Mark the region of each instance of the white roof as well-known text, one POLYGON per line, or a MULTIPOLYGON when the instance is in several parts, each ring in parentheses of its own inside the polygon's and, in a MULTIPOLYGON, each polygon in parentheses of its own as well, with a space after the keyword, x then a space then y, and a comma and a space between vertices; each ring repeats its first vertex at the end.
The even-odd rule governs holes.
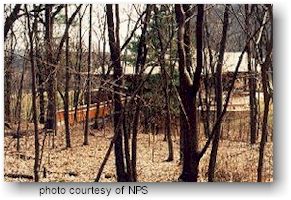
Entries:
MULTIPOLYGON (((241 53, 242 52, 225 52, 224 55, 224 60, 222 68, 223 73, 228 72, 234 72, 240 57, 241 53)), ((123 69, 123 73, 126 75, 135 74, 135 66, 132 65, 128 63, 125 65, 124 61, 121 61, 121 64, 123 69)), ((248 54, 244 53, 243 58, 241 64, 239 68, 239 72, 247 72, 248 70, 248 60, 247 55, 248 54)), ((155 66, 152 72, 152 74, 159 74, 160 72, 160 68, 159 66, 155 66)), ((144 73, 147 74, 149 73, 152 67, 153 66, 148 66, 145 71, 144 73)), ((99 68, 93 73, 99 74, 103 73, 102 72, 101 68, 99 68)), ((178 68, 178 62, 177 62, 175 67, 178 68)), ((105 66, 107 72, 107 70, 108 66, 105 66)), ((111 71, 110 74, 113 74, 113 71, 111 71)), ((213 55, 215 55, 215 53, 213 50, 213 55)), ((258 71, 260 69, 259 65, 258 67, 258 71)), ((215 59, 218 59, 216 56, 215 59)), ((252 58, 252 62, 253 64, 253 60, 252 58)), ((195 52, 194 55, 196 55, 195 52)), ((208 56, 207 53, 206 56, 208 56)))
MULTIPOLYGON (((224 55, 224 59, 223 63, 222 70, 223 73, 228 72, 234 72, 237 65, 242 52, 225 52, 224 55)), ((248 70, 248 58, 247 53, 244 53, 241 63, 239 67, 239 72, 247 72, 248 70)), ((218 59, 217 52, 213 51, 212 54, 214 57, 214 61, 218 61, 216 60, 218 59)), ((253 57, 251 61, 252 65, 252 69, 254 70, 254 61, 253 57)), ((260 66, 258 64, 257 69, 258 70, 260 70, 260 66)), ((208 53, 205 55, 208 57, 208 53)), ((207 62, 209 59, 209 58, 207 58, 207 62)))
MULTIPOLYGON (((239 58, 241 54, 241 52, 225 52, 224 55, 224 61, 222 69, 223 72, 234 72, 236 67, 239 60, 239 58)), ((242 72, 248 71, 248 60, 247 55, 248 54, 244 53, 242 61, 240 66, 239 67, 239 71, 242 72)))
MULTIPOLYGON (((128 63, 127 65, 122 61, 121 63, 123 71, 123 74, 128 75, 135 74, 135 66, 132 65, 128 63)), ((159 66, 155 66, 151 73, 152 74, 159 74, 160 72, 160 68, 159 66)), ((153 66, 147 66, 147 67, 144 72, 146 74, 147 74, 151 71, 152 67, 153 66)), ((101 67, 97 69, 96 69, 94 73, 97 74, 102 74, 102 70, 101 67)), ((109 66, 105 66, 105 71, 107 71, 108 67, 109 66)), ((111 70, 110 74, 113 74, 113 70, 111 70)))

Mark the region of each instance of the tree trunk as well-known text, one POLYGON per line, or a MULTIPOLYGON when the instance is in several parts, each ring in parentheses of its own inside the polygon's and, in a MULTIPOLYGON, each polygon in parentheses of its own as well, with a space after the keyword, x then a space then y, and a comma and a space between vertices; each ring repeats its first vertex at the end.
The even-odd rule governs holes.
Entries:
POLYGON ((11 122, 11 111, 10 107, 11 101, 11 88, 12 72, 12 68, 11 64, 12 60, 12 55, 11 55, 8 62, 6 63, 5 76, 5 92, 4 99, 5 105, 4 109, 5 115, 5 121, 7 122, 11 122))
POLYGON ((202 68, 202 54, 203 28, 204 4, 198 4, 198 10, 196 26, 196 37, 197 59, 197 64, 196 69, 194 75, 194 79, 192 82, 191 74, 191 70, 192 66, 186 66, 191 64, 191 58, 190 49, 191 41, 187 39, 188 35, 190 38, 190 27, 186 28, 191 24, 185 22, 186 18, 182 5, 177 5, 176 3, 175 8, 176 18, 178 25, 177 43, 178 47, 179 65, 179 76, 180 86, 179 90, 182 103, 180 107, 181 138, 180 139, 183 146, 182 151, 183 163, 182 169, 182 173, 179 178, 179 180, 187 182, 197 182, 199 169, 198 145, 197 134, 197 127, 196 114, 197 110, 196 103, 196 98, 200 85, 200 80, 202 68), (184 33, 187 29, 188 33, 184 33), (186 34, 186 41, 185 39, 186 34))
POLYGON ((269 91, 269 83, 268 72, 272 64, 272 41, 270 44, 266 44, 268 45, 267 49, 267 56, 264 63, 263 64, 261 69, 262 77, 262 83, 264 99, 264 112, 263 116, 262 133, 260 144, 259 153, 259 158, 257 172, 257 180, 258 182, 262 182, 262 178, 263 164, 264 157, 265 145, 267 141, 268 131, 268 118, 271 95, 269 91))
MULTIPOLYGON (((210 96, 211 90, 209 86, 209 76, 207 68, 206 66, 205 71, 204 85, 205 91, 205 97, 204 95, 205 101, 205 110, 200 110, 203 112, 204 112, 203 118, 203 122, 204 132, 205 138, 208 138, 210 134, 210 119, 211 121, 210 114, 211 114, 210 107, 210 100, 211 94, 210 96)), ((201 97, 201 107, 203 108, 204 103, 203 105, 202 94, 201 97)))
MULTIPOLYGON (((45 94, 44 96, 45 90, 45 78, 46 80, 45 71, 45 66, 42 62, 43 58, 41 54, 42 53, 42 49, 40 47, 40 40, 39 33, 37 32, 35 32, 35 55, 36 59, 35 60, 37 69, 36 75, 38 86, 39 104, 39 109, 40 113, 39 118, 39 123, 44 124, 45 122, 45 94)), ((37 18, 35 19, 38 27, 39 19, 38 21, 39 15, 39 13, 36 13, 37 18)), ((40 5, 35 8, 39 9, 41 5, 40 5)))
POLYGON ((258 182, 262 182, 262 178, 263 164, 264 155, 265 145, 267 140, 268 130, 267 125, 268 127, 268 118, 270 99, 270 95, 268 91, 268 87, 267 85, 269 80, 268 79, 267 70, 268 72, 269 66, 271 61, 268 56, 266 59, 265 63, 266 64, 262 65, 262 80, 264 96, 264 112, 263 116, 262 133, 260 144, 259 153, 259 158, 257 172, 257 180, 258 182))
POLYGON ((39 44, 39 40, 38 33, 35 33, 36 49, 36 65, 38 69, 37 78, 38 78, 39 96, 39 111, 40 109, 39 123, 44 124, 45 122, 45 94, 44 96, 45 90, 45 86, 44 88, 45 82, 45 71, 43 63, 41 63, 42 58, 40 54, 39 44))
POLYGON ((168 145, 168 157, 166 161, 171 162, 169 161, 173 161, 174 158, 173 149, 172 135, 171 130, 171 121, 170 104, 169 88, 168 81, 168 77, 165 71, 166 70, 165 68, 163 69, 164 73, 163 73, 165 78, 164 87, 165 104, 166 116, 165 124, 166 130, 166 134, 168 145))
MULTIPOLYGON (((14 46, 13 48, 14 39, 13 34, 11 34, 10 43, 10 47, 11 53, 8 54, 8 58, 6 63, 5 61, 5 93, 4 98, 5 106, 4 104, 5 120, 7 122, 11 122, 11 117, 12 119, 11 112, 11 83, 13 75, 12 60, 13 62, 14 46)), ((12 23, 10 28, 13 29, 12 26, 13 28, 12 23)), ((12 33, 12 30, 11 31, 12 33)))
POLYGON ((21 9, 22 4, 16 4, 11 13, 9 17, 6 18, 4 26, 4 38, 6 41, 7 35, 8 33, 11 28, 16 20, 19 18, 18 15, 18 14, 21 9))
POLYGON ((128 104, 127 100, 127 96, 126 96, 124 104, 123 115, 123 123, 124 141, 124 147, 125 155, 126 167, 127 171, 128 181, 134 181, 132 177, 132 165, 130 155, 130 146, 129 144, 130 132, 129 132, 130 130, 128 117, 129 109, 127 108, 128 104))
MULTIPOLYGON (((138 46, 136 64, 135 68, 136 74, 136 76, 134 82, 137 86, 140 80, 141 81, 142 79, 142 74, 144 67, 146 59, 147 53, 146 43, 147 39, 146 35, 147 31, 147 29, 153 7, 152 5, 147 5, 146 10, 146 15, 143 23, 142 30, 138 46)), ((138 98, 136 104, 136 108, 134 116, 133 128, 132 135, 132 171, 133 181, 137 181, 136 162, 136 158, 137 140, 137 136, 139 124, 140 112, 140 106, 141 102, 140 98, 138 98)), ((141 96, 142 94, 141 88, 138 92, 138 95, 141 96)))
MULTIPOLYGON (((171 130, 171 120, 170 105, 169 86, 168 74, 166 70, 165 57, 166 50, 163 42, 162 35, 160 29, 157 30, 158 34, 159 46, 160 50, 158 58, 160 66, 161 66, 161 74, 163 82, 163 89, 165 101, 165 105, 164 110, 166 111, 165 124, 165 134, 168 144, 168 158, 165 160, 169 162, 174 159, 173 150, 173 146, 171 130)), ((155 17, 156 27, 158 27, 162 26, 162 22, 158 18, 158 9, 159 8, 155 7, 155 17)))
MULTIPOLYGON (((252 52, 251 46, 252 46, 251 40, 247 43, 247 48, 246 52, 248 57, 248 69, 249 77, 248 81, 249 93, 249 99, 250 115, 250 119, 249 117, 250 123, 250 132, 249 130, 250 136, 250 143, 255 145, 256 141, 257 117, 256 98, 256 79, 255 75, 254 70, 252 67, 252 56, 251 52, 252 52)), ((251 32, 250 21, 250 17, 251 13, 249 10, 249 6, 247 3, 245 6, 245 23, 247 34, 247 40, 249 40, 251 32)))
POLYGON ((112 4, 106 4, 106 10, 108 30, 109 43, 111 55, 111 60, 114 67, 114 72, 113 76, 116 81, 116 85, 114 87, 114 100, 113 98, 114 104, 114 133, 116 136, 114 147, 115 155, 115 161, 117 177, 117 181, 122 182, 127 181, 127 175, 125 171, 124 158, 123 152, 122 137, 122 110, 123 106, 121 100, 120 91, 120 87, 123 83, 122 78, 122 69, 120 61, 120 54, 119 31, 119 12, 118 5, 115 5, 116 28, 114 25, 112 4))
POLYGON ((140 104, 141 102, 139 98, 136 103, 136 109, 134 115, 133 123, 132 140, 132 171, 133 181, 137 181, 136 163, 136 159, 137 143, 137 137, 139 124, 140 108, 140 104))
MULTIPOLYGON (((104 23, 102 35, 103 38, 102 61, 101 65, 102 73, 100 81, 100 86, 101 86, 97 93, 99 93, 103 94, 103 91, 106 95, 106 100, 108 100, 108 94, 103 88, 105 83, 106 77, 105 68, 106 54, 105 56, 106 46, 105 36, 106 28, 106 19, 105 17, 104 23)), ((99 117, 100 105, 101 101, 99 99, 99 95, 97 99, 97 104, 96 109, 97 109, 95 117, 95 121, 93 125, 94 130, 95 129, 99 129, 99 123, 98 121, 99 117)), ((99 50, 98 52, 100 57, 101 55, 101 49, 99 46, 99 50)), ((104 121, 104 115, 103 117, 102 115, 103 123, 104 121)), ((103 128, 104 128, 104 123, 102 124, 103 128)), ((101 43, 99 39, 99 44, 101 43)))
POLYGON ((22 67, 24 67, 23 68, 21 76, 20 85, 17 96, 16 113, 17 121, 18 121, 16 134, 17 136, 17 143, 16 148, 19 153, 20 149, 20 132, 22 117, 21 119, 22 103, 22 98, 23 88, 23 84, 24 76, 26 68, 25 67, 26 63, 25 61, 22 67))
POLYGON ((47 67, 46 71, 48 72, 47 91, 47 95, 48 101, 47 110, 46 129, 56 130, 56 121, 55 119, 56 117, 56 68, 54 64, 53 66, 52 46, 53 44, 52 40, 53 32, 53 18, 51 15, 53 5, 51 4, 46 4, 45 7, 45 39, 46 51, 47 67))
POLYGON ((81 74, 82 56, 82 16, 79 16, 79 46, 77 51, 78 53, 78 55, 76 67, 77 74, 75 76, 75 83, 74 100, 74 119, 76 123, 77 121, 77 115, 79 100, 80 93, 81 77, 80 72, 81 74))
POLYGON ((89 115, 91 100, 91 70, 92 60, 91 56, 92 52, 91 46, 92 36, 92 4, 90 4, 90 8, 89 28, 89 39, 88 44, 89 42, 88 62, 88 66, 87 83, 87 90, 86 95, 87 95, 86 99, 87 101, 86 118, 85 126, 84 139, 84 145, 88 145, 89 143, 89 115))
POLYGON ((29 56, 30 54, 31 69, 32 83, 31 87, 32 93, 32 103, 33 113, 34 133, 34 140, 35 150, 34 169, 34 178, 35 182, 38 182, 39 180, 39 173, 38 175, 39 167, 39 137, 38 128, 37 111, 36 100, 37 96, 36 91, 36 76, 34 60, 34 55, 33 48, 34 50, 33 41, 33 31, 36 32, 36 21, 34 21, 33 26, 33 30, 31 30, 30 23, 30 18, 29 14, 27 10, 27 5, 25 5, 25 9, 26 11, 28 28, 29 36, 30 47, 30 51, 29 56))
MULTIPOLYGON (((224 13, 224 18, 222 36, 220 44, 219 57, 218 63, 216 69, 216 104, 217 102, 216 111, 216 118, 217 120, 220 116, 222 112, 222 97, 223 93, 222 80, 222 69, 224 57, 225 48, 226 44, 227 33, 228 25, 228 19, 229 5, 226 5, 224 13)), ((217 154, 219 143, 221 132, 221 122, 217 127, 215 131, 214 138, 212 143, 212 147, 209 164, 208 171, 208 181, 213 183, 214 179, 215 171, 217 154)))
MULTIPOLYGON (((65 126, 66 144, 66 148, 70 148, 71 146, 70 132, 69 115, 69 84, 70 80, 69 65, 69 35, 70 34, 66 33, 66 50, 65 55, 66 59, 65 82, 65 86, 64 105, 64 114, 65 126)), ((68 18, 68 14, 67 3, 65 6, 65 13, 66 23, 67 25, 68 18)))

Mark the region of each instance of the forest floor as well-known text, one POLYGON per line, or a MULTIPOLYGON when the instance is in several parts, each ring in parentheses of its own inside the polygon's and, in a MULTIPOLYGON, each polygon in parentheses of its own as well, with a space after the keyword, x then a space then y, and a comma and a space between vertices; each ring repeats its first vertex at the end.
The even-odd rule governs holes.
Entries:
MULTIPOLYGON (((94 181, 102 161, 112 139, 112 130, 108 129, 98 131, 92 129, 89 138, 89 145, 83 146, 83 130, 82 126, 76 126, 71 129, 72 148, 66 149, 65 144, 64 130, 60 128, 58 133, 55 137, 55 148, 48 148, 52 143, 52 139, 47 136, 44 149, 40 172, 40 182, 90 182, 94 181), (46 170, 46 178, 42 176, 46 170)), ((138 133, 137 166, 138 182, 176 182, 181 172, 181 166, 179 163, 179 138, 174 136, 174 161, 170 162, 166 162, 168 149, 163 134, 155 135, 138 133)), ((221 140, 217 158, 217 168, 215 176, 215 181, 240 182, 256 182, 259 143, 252 146, 244 142, 238 142, 225 140, 221 140)), ((19 153, 16 150, 16 139, 5 132, 5 157, 4 170, 5 176, 4 180, 10 182, 31 182, 33 174, 34 154, 34 140, 33 131, 28 131, 20 140, 21 149, 19 153), (11 178, 12 175, 29 175, 25 178, 11 178)), ((273 181, 273 146, 270 141, 266 145, 264 162, 263 181, 268 182, 273 181)), ((115 169, 114 152, 112 151, 109 159, 103 171, 100 182, 116 182, 115 169)), ((208 150, 201 160, 200 167, 199 182, 206 182, 210 150, 208 150)), ((40 143, 42 143, 45 134, 40 134, 40 143)), ((205 140, 201 138, 200 147, 204 144, 205 140)))

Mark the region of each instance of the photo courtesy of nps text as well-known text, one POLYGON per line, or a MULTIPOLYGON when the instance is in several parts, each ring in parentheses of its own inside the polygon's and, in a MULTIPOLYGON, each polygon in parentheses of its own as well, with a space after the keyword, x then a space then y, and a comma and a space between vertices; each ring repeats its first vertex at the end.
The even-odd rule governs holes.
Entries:
POLYGON ((139 185, 135 186, 123 186, 114 188, 108 187, 93 187, 95 186, 89 187, 72 187, 68 188, 62 187, 50 187, 46 186, 39 189, 39 196, 52 195, 68 195, 66 194, 73 195, 96 195, 109 196, 113 194, 142 194, 146 195, 149 191, 147 186, 142 186, 139 185))

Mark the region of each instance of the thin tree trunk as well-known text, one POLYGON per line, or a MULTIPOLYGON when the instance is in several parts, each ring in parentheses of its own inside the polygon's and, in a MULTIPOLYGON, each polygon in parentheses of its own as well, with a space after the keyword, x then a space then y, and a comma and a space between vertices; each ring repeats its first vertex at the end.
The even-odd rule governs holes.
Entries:
MULTIPOLYGON (((253 69, 252 68, 251 40, 250 41, 247 45, 247 49, 246 51, 248 58, 248 66, 249 78, 248 82, 249 90, 249 99, 250 115, 250 119, 249 117, 250 123, 250 132, 249 130, 250 136, 250 143, 255 145, 256 141, 257 117, 256 98, 256 89, 255 74, 253 69)), ((247 3, 245 6, 245 15, 246 15, 245 19, 245 23, 247 34, 247 39, 249 40, 250 35, 251 31, 250 22, 250 17, 251 13, 249 10, 249 6, 247 3)))
POLYGON ((33 113, 34 133, 34 140, 35 150, 34 169, 34 178, 35 182, 38 182, 39 180, 39 173, 38 175, 39 167, 39 141, 38 122, 37 117, 36 94, 36 76, 34 59, 34 55, 33 48, 34 50, 33 41, 33 31, 36 32, 36 21, 34 21, 33 26, 33 30, 31 30, 30 23, 30 18, 29 14, 27 10, 27 5, 25 5, 25 7, 27 18, 27 22, 29 35, 30 47, 30 51, 29 56, 30 54, 31 69, 32 83, 31 87, 32 93, 32 103, 33 113))
POLYGON ((47 112, 46 129, 55 130, 56 128, 56 76, 56 68, 53 64, 52 46, 53 26, 53 18, 51 15, 53 5, 51 4, 46 4, 45 7, 45 40, 46 50, 47 68, 48 76, 47 97, 48 99, 47 112))
MULTIPOLYGON (((146 14, 139 43, 138 46, 136 64, 135 68, 137 76, 135 78, 135 84, 138 85, 138 81, 142 81, 142 71, 143 71, 146 59, 147 53, 146 43, 147 39, 146 34, 148 25, 153 7, 152 5, 147 5, 146 10, 146 14)), ((141 102, 140 98, 138 98, 136 104, 136 108, 134 118, 132 136, 132 171, 133 181, 137 181, 136 162, 137 141, 137 136, 139 124, 140 112, 140 106, 141 102)), ((140 89, 137 95, 141 96, 142 95, 142 91, 140 89)))
POLYGON ((259 158, 257 172, 257 180, 258 182, 262 182, 262 178, 263 164, 264 155, 265 145, 267 140, 268 130, 267 125, 268 127, 268 118, 270 99, 270 95, 268 91, 268 87, 267 85, 269 80, 268 79, 267 71, 268 71, 271 60, 270 61, 269 55, 266 59, 265 63, 266 64, 262 65, 262 80, 264 96, 264 112, 263 116, 262 133, 260 144, 259 153, 259 158))
POLYGON ((16 20, 19 18, 18 15, 18 14, 21 9, 22 4, 16 4, 11 13, 9 16, 9 17, 6 18, 4 26, 4 38, 6 41, 7 35, 8 33, 11 28, 16 20))
MULTIPOLYGON (((101 65, 102 73, 100 80, 100 84, 101 86, 98 92, 98 93, 103 94, 103 92, 104 92, 106 96, 106 100, 108 97, 107 92, 103 89, 106 78, 105 69, 106 54, 105 56, 106 46, 105 36, 106 28, 106 17, 105 19, 103 29, 102 37, 103 37, 102 61, 101 65)), ((99 95, 97 98, 97 102, 96 109, 97 109, 95 117, 95 121, 93 125, 94 130, 99 128, 98 118, 99 119, 100 104, 99 95)), ((99 56, 101 56, 101 49, 99 46, 99 56)), ((104 120, 104 115, 103 118, 102 116, 103 120, 104 120)), ((100 45, 100 41, 99 39, 99 43, 100 45)), ((104 126, 104 125, 105 124, 101 125, 104 126)))
POLYGON ((39 96, 39 108, 40 110, 39 123, 44 124, 45 122, 45 97, 44 92, 45 94, 45 90, 44 83, 45 85, 44 77, 45 79, 44 72, 44 65, 39 61, 42 59, 40 55, 39 54, 38 43, 39 37, 38 39, 38 35, 36 32, 36 63, 38 70, 37 76, 38 78, 39 96))
POLYGON ((78 51, 78 56, 77 60, 78 62, 76 66, 77 75, 76 73, 75 78, 75 83, 74 100, 74 119, 76 123, 77 121, 77 116, 79 100, 80 93, 81 77, 80 72, 81 74, 82 56, 82 16, 80 16, 79 21, 79 47, 77 51, 78 51))
POLYGON ((267 139, 268 131, 267 127, 268 123, 268 117, 269 109, 270 99, 269 94, 264 94, 264 111, 263 118, 262 131, 262 135, 260 143, 259 154, 259 158, 257 172, 257 182, 262 182, 262 178, 263 164, 264 156, 265 146, 267 139))
POLYGON ((106 10, 108 29, 109 44, 110 48, 111 56, 111 60, 114 67, 113 71, 113 76, 116 81, 116 86, 114 86, 114 100, 113 98, 114 104, 114 133, 116 137, 114 148, 115 154, 115 161, 117 177, 117 181, 122 182, 127 181, 127 175, 125 171, 124 158, 122 140, 122 122, 121 124, 123 106, 121 101, 120 90, 120 86, 122 86, 122 69, 120 61, 120 54, 119 31, 119 12, 118 5, 115 5, 116 26, 114 25, 112 4, 106 4, 106 10))
POLYGON ((258 182, 262 182, 262 178, 263 164, 264 157, 265 145, 267 141, 268 131, 268 120, 269 108, 271 96, 269 90, 269 83, 268 72, 272 64, 272 41, 271 44, 267 44, 269 45, 268 49, 268 53, 264 63, 262 66, 261 70, 262 76, 262 83, 264 99, 264 112, 263 116, 262 133, 260 144, 259 153, 259 158, 257 172, 257 180, 258 182))
MULTIPOLYGON (((163 85, 163 89, 165 101, 165 108, 164 108, 166 112, 165 125, 165 134, 168 144, 168 158, 165 160, 169 162, 174 159, 173 150, 173 146, 171 130, 171 117, 170 108, 169 103, 170 105, 169 88, 169 84, 168 75, 166 70, 165 57, 166 50, 162 39, 162 34, 159 28, 157 31, 158 32, 158 36, 160 49, 159 55, 158 57, 161 68, 162 78, 164 80, 163 85)), ((159 8, 155 7, 155 16, 156 26, 159 27, 161 26, 161 21, 158 21, 158 9, 159 8)))
MULTIPOLYGON (((217 102, 216 111, 216 119, 218 119, 222 112, 222 97, 223 93, 222 82, 222 70, 224 55, 226 43, 228 24, 228 19, 229 5, 225 5, 224 17, 223 28, 221 41, 220 43, 219 58, 218 63, 216 69, 216 104, 217 102)), ((214 179, 215 171, 217 154, 219 143, 221 132, 222 132, 221 127, 221 123, 217 125, 214 136, 210 158, 208 170, 208 181, 213 183, 214 179)))
MULTIPOLYGON (((188 21, 185 21, 185 25, 184 40, 185 45, 184 45, 186 57, 186 68, 191 78, 193 75, 192 61, 191 56, 191 48, 192 44, 191 37, 191 29, 192 29, 190 25, 190 20, 186 20, 188 21)), ((183 8, 185 16, 185 20, 191 18, 193 14, 193 8, 192 10, 189 4, 183 4, 183 8)))
POLYGON ((209 69, 211 68, 212 64, 212 53, 209 46, 209 37, 207 21, 205 20, 208 18, 205 18, 204 29, 205 29, 205 33, 204 42, 206 46, 204 54, 207 55, 207 51, 208 52, 209 56, 204 56, 204 59, 205 63, 210 63, 206 66, 205 67, 205 74, 203 80, 204 87, 204 91, 205 92, 201 93, 201 111, 203 114, 202 121, 203 119, 204 134, 206 139, 209 137, 210 133, 210 105, 211 101, 210 96, 211 98, 211 93, 209 69), (202 99, 202 94, 204 94, 203 97, 202 99), (205 108, 204 110, 204 106, 205 104, 205 108), (209 61, 208 59, 209 57, 209 61))
POLYGON ((166 117, 165 124, 166 130, 166 134, 168 145, 168 157, 166 161, 171 162, 169 161, 173 161, 174 158, 173 149, 172 135, 171 130, 171 120, 170 105, 169 88, 168 81, 168 77, 165 71, 167 69, 163 69, 164 72, 165 82, 164 90, 165 102, 166 117))
POLYGON ((25 71, 25 66, 26 62, 25 61, 22 67, 24 67, 23 68, 21 76, 20 85, 17 96, 16 112, 17 122, 18 120, 17 129, 17 133, 16 131, 17 139, 17 143, 16 148, 19 153, 20 149, 20 132, 22 117, 21 119, 22 105, 22 99, 23 87, 23 83, 25 71))
POLYGON ((11 66, 8 65, 10 64, 6 64, 7 67, 5 71, 5 97, 4 95, 5 101, 4 99, 5 103, 4 111, 5 113, 5 121, 7 122, 11 122, 11 112, 10 108, 11 96, 11 81, 12 75, 11 70, 11 66))
POLYGON ((127 171, 128 181, 133 181, 132 177, 132 165, 130 155, 130 149, 129 142, 130 134, 129 130, 130 130, 128 118, 128 115, 129 109, 127 108, 128 104, 127 100, 127 96, 126 96, 124 104, 123 115, 123 123, 124 141, 124 147, 125 155, 126 167, 127 171))
MULTIPOLYGON (((205 71, 204 85, 205 87, 205 107, 203 119, 204 133, 205 137, 208 138, 210 134, 210 111, 210 96, 211 91, 209 85, 209 76, 208 71, 206 66, 205 71)), ((201 105, 203 109, 203 101, 201 105)), ((201 99, 202 101, 202 96, 201 99)))
POLYGON ((91 46, 92 36, 92 4, 90 4, 89 28, 89 39, 88 44, 89 42, 88 62, 88 66, 87 83, 87 90, 86 94, 87 94, 86 98, 87 102, 86 117, 85 127, 84 138, 84 145, 88 145, 89 143, 89 115, 91 100, 91 70, 92 60, 91 56, 92 52, 91 46))
MULTIPOLYGON (((69 148, 71 147, 70 131, 69 116, 69 84, 70 80, 69 67, 69 35, 67 32, 66 37, 66 50, 65 54, 66 59, 65 82, 65 86, 64 105, 64 113, 65 127, 66 143, 66 147, 69 148)), ((68 14, 67 3, 65 6, 65 10, 66 24, 68 20, 68 14)))
MULTIPOLYGON (((11 35, 10 48, 11 52, 9 56, 8 61, 4 64, 6 65, 5 70, 5 91, 4 100, 5 104, 4 108, 5 116, 5 121, 7 122, 11 122, 11 84, 13 73, 12 65, 14 50, 13 45, 14 41, 12 33, 11 35)), ((11 30, 13 26, 11 24, 11 30)))
MULTIPOLYGON (((38 85, 39 104, 40 115, 39 116, 39 123, 44 124, 45 122, 45 94, 44 96, 45 90, 45 77, 46 79, 45 72, 45 66, 42 62, 43 59, 41 55, 40 40, 40 38, 38 32, 35 32, 35 46, 36 66, 38 70, 37 70, 36 74, 38 85)), ((35 19, 38 27, 38 23, 39 13, 36 13, 37 18, 35 19)), ((40 5, 35 8, 39 9, 41 5, 40 5)))
POLYGON ((136 108, 134 116, 132 136, 132 177, 133 181, 137 181, 136 163, 136 159, 137 143, 137 137, 139 121, 140 111, 140 99, 138 99, 136 103, 136 108))
MULTIPOLYGON (((205 95, 206 103, 205 101, 206 107, 206 118, 204 123, 205 128, 206 138, 209 138, 210 134, 210 125, 212 122, 213 124, 215 119, 214 115, 213 118, 211 112, 212 94, 212 83, 210 77, 214 75, 214 70, 213 55, 210 44, 210 35, 207 22, 205 24, 205 33, 206 37, 205 42, 207 45, 207 49, 209 56, 209 69, 206 65, 205 70, 206 73, 204 82, 205 88, 205 95)), ((206 17, 205 20, 207 19, 206 17)))

